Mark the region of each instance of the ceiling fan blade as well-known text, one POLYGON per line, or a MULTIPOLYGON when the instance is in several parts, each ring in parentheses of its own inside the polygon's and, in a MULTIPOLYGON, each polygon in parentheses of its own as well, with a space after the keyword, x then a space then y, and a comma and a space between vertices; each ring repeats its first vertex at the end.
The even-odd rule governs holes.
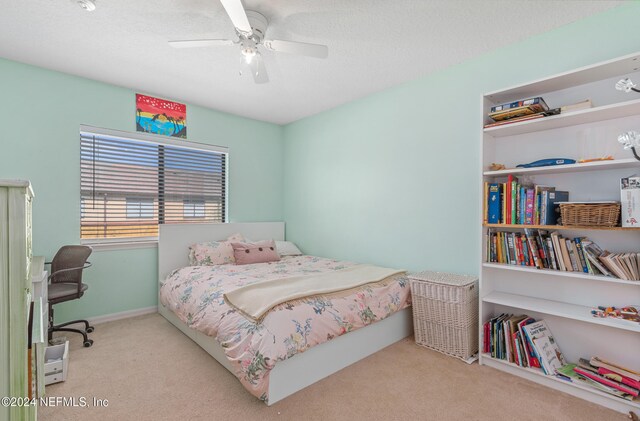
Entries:
POLYGON ((248 20, 246 13, 242 4, 241 0, 220 0, 224 8, 236 29, 248 35, 251 35, 252 31, 251 27, 248 20))
POLYGON ((257 53, 248 65, 251 70, 255 83, 260 84, 269 82, 268 74, 267 74, 265 66, 261 54, 257 53))
POLYGON ((267 48, 274 51, 301 55, 319 58, 328 58, 328 47, 325 45, 279 40, 264 40, 263 45, 267 48))
POLYGON ((232 45, 235 43, 231 40, 225 39, 201 39, 197 40, 179 40, 169 41, 170 45, 175 48, 195 48, 200 47, 221 46, 232 45))

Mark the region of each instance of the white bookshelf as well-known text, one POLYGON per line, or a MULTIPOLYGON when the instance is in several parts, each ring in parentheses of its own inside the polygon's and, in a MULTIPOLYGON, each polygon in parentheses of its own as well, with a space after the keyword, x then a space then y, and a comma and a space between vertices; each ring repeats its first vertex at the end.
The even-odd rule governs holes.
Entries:
MULTIPOLYGON (((512 174, 527 183, 554 186, 559 190, 570 191, 570 201, 620 200, 619 178, 640 173, 640 161, 635 160, 630 151, 624 151, 617 141, 618 134, 631 130, 640 131, 640 93, 625 93, 615 90, 615 83, 626 76, 640 83, 640 52, 484 95, 482 99, 483 125, 491 122, 487 115, 491 106, 520 99, 542 96, 551 109, 589 99, 593 102, 593 108, 543 118, 489 128, 481 128, 482 144, 480 186, 480 209, 483 210, 484 182, 503 182, 512 174), (516 165, 546 158, 592 159, 611 155, 614 159, 567 165, 535 168, 516 168, 516 165), (504 164, 508 169, 495 171, 488 170, 491 163, 504 164)), ((566 358, 571 362, 596 356, 640 371, 640 324, 622 320, 592 317, 591 310, 600 305, 621 307, 640 303, 640 282, 576 272, 565 272, 514 265, 486 262, 486 235, 489 229, 522 232, 525 226, 490 224, 480 224, 482 258, 480 265, 480 343, 482 347, 483 323, 501 313, 525 314, 547 323, 566 358)), ((524 368, 480 353, 480 364, 487 365, 622 412, 640 410, 640 400, 627 401, 582 384, 569 382, 545 375, 540 370, 524 368)), ((640 229, 584 227, 527 226, 551 231, 558 230, 565 237, 588 237, 604 248, 614 252, 640 250, 640 229)))

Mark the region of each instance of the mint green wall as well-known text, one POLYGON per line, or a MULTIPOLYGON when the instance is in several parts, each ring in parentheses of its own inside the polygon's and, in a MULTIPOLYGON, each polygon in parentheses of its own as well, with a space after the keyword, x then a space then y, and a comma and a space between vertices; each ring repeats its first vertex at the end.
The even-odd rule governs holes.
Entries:
MULTIPOLYGON (((83 124, 135 132, 135 91, 0 59, 0 114, 3 118, 0 140, 0 178, 31 179, 35 193, 33 220, 34 253, 50 259, 60 245, 79 243, 79 125, 83 124)), ((282 127, 189 105, 187 111, 188 135, 190 140, 230 147, 229 202, 229 220, 234 221, 282 221, 282 127)), ((56 321, 96 316, 157 305, 157 249, 95 251, 91 258, 94 266, 86 272, 85 282, 91 286, 82 299, 56 306, 56 321)))
MULTIPOLYGON (((429 269, 477 274, 479 254, 478 201, 480 98, 483 93, 640 50, 636 28, 640 18, 640 4, 632 3, 482 56, 450 68, 283 127, 188 105, 189 139, 231 147, 229 216, 232 221, 286 220, 288 238, 298 243, 306 253, 418 270, 429 269)), ((4 116, 0 142, 0 178, 23 178, 32 180, 36 194, 34 205, 34 253, 51 257, 61 245, 79 242, 79 158, 78 129, 80 124, 134 131, 134 91, 0 59, 0 115, 4 116)), ((157 305, 157 250, 152 249, 96 251, 92 257, 94 265, 86 275, 91 288, 83 299, 57 306, 57 320, 96 316, 157 305)))
POLYGON ((306 253, 417 270, 425 269, 478 274, 480 253, 479 220, 479 197, 481 98, 483 93, 511 86, 640 50, 638 27, 640 20, 640 3, 626 5, 479 57, 436 73, 285 126, 284 214, 287 225, 287 238, 297 243, 306 253))

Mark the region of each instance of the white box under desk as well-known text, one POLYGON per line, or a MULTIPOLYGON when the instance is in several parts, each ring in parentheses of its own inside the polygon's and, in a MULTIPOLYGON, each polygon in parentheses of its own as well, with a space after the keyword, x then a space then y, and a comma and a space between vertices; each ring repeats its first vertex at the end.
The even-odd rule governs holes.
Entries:
POLYGON ((47 347, 45 353, 45 385, 65 381, 67 376, 68 366, 69 342, 67 341, 63 344, 55 345, 47 347))

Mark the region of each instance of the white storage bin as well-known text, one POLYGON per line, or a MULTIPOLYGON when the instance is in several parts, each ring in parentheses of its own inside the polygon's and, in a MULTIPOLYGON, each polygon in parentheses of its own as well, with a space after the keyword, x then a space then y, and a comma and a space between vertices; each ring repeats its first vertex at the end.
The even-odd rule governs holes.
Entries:
POLYGON ((63 344, 61 344, 47 347, 45 351, 45 362, 44 366, 45 378, 45 385, 65 381, 67 376, 69 347, 69 342, 67 341, 63 344))
POLYGON ((415 341, 419 345, 459 358, 469 363, 477 360, 478 346, 478 281, 476 277, 470 276, 426 271, 409 275, 411 286, 415 341))

